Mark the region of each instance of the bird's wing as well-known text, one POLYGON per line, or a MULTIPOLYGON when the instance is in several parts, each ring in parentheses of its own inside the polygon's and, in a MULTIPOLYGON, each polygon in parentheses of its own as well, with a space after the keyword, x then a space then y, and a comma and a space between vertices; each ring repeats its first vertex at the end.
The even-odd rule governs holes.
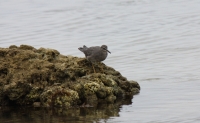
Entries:
POLYGON ((83 45, 83 48, 89 48, 87 46, 83 45))
POLYGON ((86 48, 88 47, 84 48, 85 50, 84 49, 84 54, 87 56, 91 56, 94 50, 94 47, 92 47, 86 48))

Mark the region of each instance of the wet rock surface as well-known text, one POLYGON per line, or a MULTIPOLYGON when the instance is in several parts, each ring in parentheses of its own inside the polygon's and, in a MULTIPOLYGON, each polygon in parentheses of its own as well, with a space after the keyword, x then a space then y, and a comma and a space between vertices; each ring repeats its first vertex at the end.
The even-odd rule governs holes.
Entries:
POLYGON ((31 105, 35 103, 39 102, 41 106, 48 107, 67 107, 65 108, 76 106, 95 106, 99 103, 113 103, 117 100, 121 99, 122 100, 126 98, 132 98, 133 95, 139 93, 140 87, 138 83, 134 81, 129 81, 124 77, 117 71, 112 68, 105 65, 106 64, 100 63, 96 64, 95 67, 96 73, 94 73, 90 63, 84 58, 79 58, 71 56, 65 56, 60 54, 57 50, 41 48, 37 49, 31 46, 26 45, 22 45, 18 47, 13 45, 8 48, 0 48, 0 105, 31 105))

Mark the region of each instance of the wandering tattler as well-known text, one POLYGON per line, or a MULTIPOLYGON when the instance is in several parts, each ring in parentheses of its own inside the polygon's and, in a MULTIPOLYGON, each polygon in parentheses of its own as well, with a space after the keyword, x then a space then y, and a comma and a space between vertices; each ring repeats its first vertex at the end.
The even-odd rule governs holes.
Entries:
POLYGON ((94 68, 93 63, 98 62, 104 61, 105 60, 107 56, 107 52, 111 53, 107 48, 107 46, 106 45, 102 45, 100 48, 100 46, 96 46, 90 47, 89 48, 84 45, 83 47, 79 47, 78 49, 84 53, 87 60, 91 62, 92 64, 93 69, 96 74, 96 72, 94 68))

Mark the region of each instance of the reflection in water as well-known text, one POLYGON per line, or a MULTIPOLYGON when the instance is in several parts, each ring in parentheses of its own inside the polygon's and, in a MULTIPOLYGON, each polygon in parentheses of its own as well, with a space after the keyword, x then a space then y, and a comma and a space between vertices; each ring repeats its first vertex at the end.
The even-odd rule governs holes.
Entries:
POLYGON ((122 101, 119 101, 114 104, 100 104, 96 107, 81 107, 65 109, 61 108, 51 108, 31 107, 1 107, 0 112, 0 122, 3 123, 31 123, 52 123, 56 122, 67 123, 80 123, 97 122, 102 119, 106 121, 108 119, 111 117, 117 117, 119 116, 120 106, 126 104, 131 104, 131 99, 122 101))

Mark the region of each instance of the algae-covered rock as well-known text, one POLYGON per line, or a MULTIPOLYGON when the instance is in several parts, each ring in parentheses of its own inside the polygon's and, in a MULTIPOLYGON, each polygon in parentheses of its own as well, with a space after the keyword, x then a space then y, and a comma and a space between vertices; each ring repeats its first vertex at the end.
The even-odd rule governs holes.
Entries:
POLYGON ((18 47, 12 44, 9 48, 0 48, 0 105, 31 105, 36 102, 40 102, 41 106, 48 107, 54 106, 61 107, 70 107, 78 105, 87 104, 93 106, 98 104, 98 102, 109 103, 113 103, 120 98, 131 97, 135 94, 139 93, 140 87, 138 83, 134 81, 129 81, 124 77, 117 71, 112 68, 107 66, 102 63, 95 65, 96 74, 94 73, 90 63, 84 58, 79 58, 71 56, 65 56, 60 54, 57 50, 41 48, 37 49, 31 46, 26 45, 22 45, 18 47))
POLYGON ((63 107, 69 107, 73 106, 77 104, 77 100, 79 99, 78 93, 76 91, 60 86, 56 85, 58 86, 52 86, 45 88, 43 92, 42 92, 40 96, 40 100, 43 105, 43 106, 48 107, 54 106, 63 107))

